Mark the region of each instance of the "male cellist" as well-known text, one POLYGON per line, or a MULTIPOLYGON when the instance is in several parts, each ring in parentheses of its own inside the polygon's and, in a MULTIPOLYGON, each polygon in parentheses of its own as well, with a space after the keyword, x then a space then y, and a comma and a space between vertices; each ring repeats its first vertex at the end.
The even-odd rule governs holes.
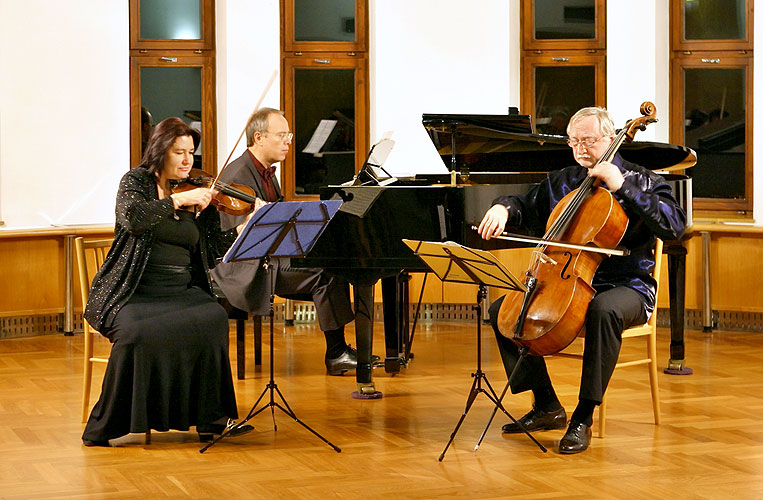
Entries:
MULTIPOLYGON (((572 116, 567 127, 568 141, 578 165, 550 172, 546 179, 524 195, 499 197, 486 213, 478 228, 481 238, 488 239, 500 235, 507 226, 526 229, 536 236, 541 236, 553 207, 588 176, 596 178, 600 185, 610 191, 623 208, 630 222, 619 246, 631 250, 628 256, 611 256, 603 260, 595 273, 592 284, 596 292, 588 307, 585 323, 586 333, 578 404, 567 425, 567 415, 554 390, 543 357, 528 355, 521 365, 512 382, 512 394, 532 390, 534 398, 533 408, 519 420, 528 431, 561 429, 567 426, 567 431, 559 443, 559 452, 565 454, 579 453, 587 449, 590 443, 593 411, 600 404, 618 358, 623 329, 645 323, 655 307, 656 284, 650 273, 655 265, 653 251, 656 237, 666 240, 679 239, 685 228, 686 216, 672 195, 670 187, 662 177, 640 166, 624 160, 618 153, 611 162, 600 161, 614 139, 615 127, 609 111, 599 107, 586 107, 572 116)), ((502 297, 490 306, 490 317, 506 372, 510 374, 519 358, 518 346, 510 339, 501 334, 497 325, 498 312, 502 302, 502 297)), ((522 432, 518 425, 510 422, 502 427, 505 434, 522 432)))

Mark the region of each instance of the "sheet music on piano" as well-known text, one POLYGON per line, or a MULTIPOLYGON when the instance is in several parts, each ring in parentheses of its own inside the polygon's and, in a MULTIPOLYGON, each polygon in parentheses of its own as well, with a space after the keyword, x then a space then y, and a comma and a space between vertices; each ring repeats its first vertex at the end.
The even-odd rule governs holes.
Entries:
POLYGON ((388 131, 383 135, 382 139, 373 145, 370 149, 364 164, 356 175, 352 180, 342 184, 344 186, 383 186, 391 184, 397 181, 398 179, 385 170, 383 166, 395 144, 395 141, 391 139, 392 131, 388 131))

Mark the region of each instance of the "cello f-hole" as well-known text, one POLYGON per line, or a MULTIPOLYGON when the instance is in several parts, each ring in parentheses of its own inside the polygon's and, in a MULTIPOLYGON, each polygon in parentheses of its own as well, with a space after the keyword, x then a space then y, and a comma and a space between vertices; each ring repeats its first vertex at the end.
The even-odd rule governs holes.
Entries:
POLYGON ((571 263, 573 255, 570 251, 565 251, 563 255, 567 257, 567 261, 564 265, 560 273, 560 277, 565 280, 570 278, 571 274, 565 274, 567 270, 571 263))

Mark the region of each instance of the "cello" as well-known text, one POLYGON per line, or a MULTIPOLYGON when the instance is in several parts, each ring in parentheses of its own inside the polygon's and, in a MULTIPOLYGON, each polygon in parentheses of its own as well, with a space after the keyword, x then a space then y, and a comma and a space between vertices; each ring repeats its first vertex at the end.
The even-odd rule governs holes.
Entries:
MULTIPOLYGON (((588 304, 596 293, 591 283, 595 272, 607 253, 616 253, 613 249, 624 236, 628 223, 628 218, 620 204, 607 189, 596 185, 596 179, 589 176, 579 186, 559 201, 550 214, 542 241, 533 252, 525 277, 526 291, 508 291, 499 310, 497 325, 500 332, 519 346, 521 351, 540 356, 553 354, 565 348, 577 337, 584 327, 588 304), (571 245, 555 246, 555 242, 563 242, 571 245), (571 246, 584 247, 571 250, 571 246)), ((642 116, 629 121, 617 134, 604 154, 597 163, 611 162, 624 141, 632 141, 636 131, 645 129, 647 124, 656 122, 656 107, 650 102, 643 102, 640 108, 642 116)))

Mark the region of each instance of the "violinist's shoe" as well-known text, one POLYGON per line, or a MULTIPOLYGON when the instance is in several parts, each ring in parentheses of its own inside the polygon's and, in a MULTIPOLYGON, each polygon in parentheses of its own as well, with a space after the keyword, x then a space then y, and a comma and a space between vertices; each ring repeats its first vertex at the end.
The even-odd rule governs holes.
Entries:
POLYGON ((209 442, 213 441, 215 437, 220 435, 228 429, 227 437, 236 437, 250 432, 254 430, 254 427, 248 424, 238 425, 234 420, 228 419, 227 424, 217 423, 197 425, 197 431, 200 442, 209 442))
POLYGON ((592 432, 590 426, 583 423, 575 422, 571 422, 564 436, 559 443, 559 452, 563 454, 575 454, 585 451, 588 447, 592 436, 592 432))
MULTIPOLYGON (((518 420, 525 428, 529 432, 541 430, 547 430, 560 429, 565 427, 567 423, 567 417, 563 406, 556 410, 548 412, 537 408, 534 405, 530 412, 529 412, 518 420)), ((524 432, 520 426, 512 422, 502 426, 503 433, 519 433, 524 432)))

